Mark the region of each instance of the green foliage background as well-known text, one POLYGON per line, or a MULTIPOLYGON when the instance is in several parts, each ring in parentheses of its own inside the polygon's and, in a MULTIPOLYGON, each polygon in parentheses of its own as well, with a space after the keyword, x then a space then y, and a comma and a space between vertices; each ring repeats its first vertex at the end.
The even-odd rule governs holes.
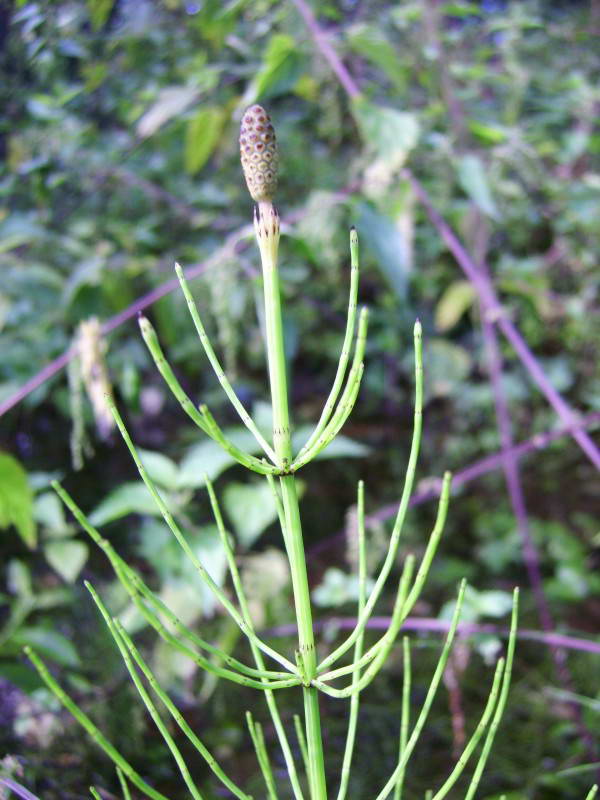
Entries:
MULTIPOLYGON (((487 260, 503 301, 557 389, 581 412, 600 411, 598 254, 600 250, 599 11, 598 2, 348 2, 314 4, 318 18, 363 93, 350 101, 318 51, 293 3, 264 0, 13 2, 2 3, 0 108, 0 401, 69 346, 78 324, 93 315, 107 321, 142 294, 170 279, 174 259, 189 267, 209 261, 194 290, 241 396, 268 427, 260 321, 256 319, 257 256, 245 232, 252 211, 238 165, 237 130, 242 109, 256 100, 266 105, 274 120, 283 157, 278 207, 290 223, 281 247, 295 423, 299 429, 316 418, 331 380, 342 338, 348 274, 347 229, 356 223, 362 244, 362 297, 373 310, 364 388, 338 451, 304 474, 306 538, 318 604, 353 614, 343 529, 357 478, 366 478, 368 507, 373 511, 395 500, 405 464, 411 419, 412 326, 416 315, 424 322, 427 398, 421 479, 458 469, 499 448, 475 296, 401 176, 407 162, 477 259, 487 260)), ((58 474, 121 551, 154 576, 164 600, 233 649, 236 637, 199 590, 136 481, 136 472, 116 438, 97 436, 91 406, 83 400, 83 420, 95 450, 78 473, 70 469, 73 403, 66 376, 61 371, 3 417, 0 477, 15 505, 0 490, 1 568, 0 707, 4 710, 3 749, 21 757, 22 781, 45 798, 81 798, 92 779, 110 785, 109 767, 39 687, 19 654, 23 643, 34 644, 143 773, 178 798, 162 747, 134 703, 120 662, 80 585, 83 573, 101 585, 113 608, 123 610, 133 631, 140 628, 102 561, 69 522, 47 487, 58 474)), ((286 578, 268 504, 255 486, 196 435, 167 396, 130 320, 108 336, 107 364, 114 390, 154 475, 216 576, 225 573, 200 476, 205 469, 216 478, 254 595, 257 615, 265 627, 290 622, 286 578), (269 569, 273 592, 259 579, 269 569)), ((596 636, 599 619, 597 474, 568 438, 522 461, 522 477, 549 600, 559 628, 596 636)), ((581 797, 594 771, 564 772, 590 761, 545 648, 524 642, 519 645, 511 701, 481 796, 519 798, 581 797)), ((475 588, 469 602, 471 620, 506 623, 506 595, 516 582, 527 589, 520 544, 500 471, 474 482, 457 496, 422 614, 436 617, 463 574, 475 588)), ((159 674, 242 779, 259 781, 237 710, 252 701, 240 690, 203 682, 141 632, 159 674)), ((390 741, 398 723, 400 665, 394 658, 361 714, 355 794, 362 797, 396 757, 390 741)), ((150 314, 186 388, 218 410, 222 397, 202 355, 178 291, 153 304, 150 314)), ((517 441, 554 427, 556 418, 507 348, 504 379, 517 441)), ((409 797, 419 797, 446 772, 453 743, 447 698, 443 697, 408 785, 409 797)), ((598 730, 598 655, 568 655, 585 726, 598 730)), ((462 704, 471 717, 481 704, 487 656, 498 640, 483 636, 469 641, 462 704)), ((332 763, 344 744, 342 706, 326 702, 332 763)), ((418 549, 433 511, 427 506, 414 511, 405 548, 418 549)), ((424 687, 434 639, 419 638, 417 678, 424 687)), ((539 628, 533 600, 525 590, 521 627, 539 628)), ((372 553, 382 546, 382 525, 372 525, 372 553)), ((224 404, 220 420, 235 426, 224 404)), ((216 791, 206 776, 207 797, 216 791)))

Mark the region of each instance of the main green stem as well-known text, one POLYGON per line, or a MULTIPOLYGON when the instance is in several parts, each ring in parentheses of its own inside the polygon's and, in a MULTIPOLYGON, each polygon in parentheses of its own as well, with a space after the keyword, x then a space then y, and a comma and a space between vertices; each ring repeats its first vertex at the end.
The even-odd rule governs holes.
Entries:
MULTIPOLYGON (((263 269, 266 341, 273 414, 273 442, 276 455, 285 470, 291 464, 292 454, 289 419, 289 410, 279 277, 277 265, 277 249, 279 234, 278 219, 270 203, 261 203, 257 229, 263 269)), ((309 588, 296 484, 294 474, 280 476, 280 485, 287 532, 286 541, 291 573, 299 640, 299 651, 307 683, 316 677, 317 666, 309 588)), ((318 690, 311 686, 305 686, 303 690, 306 733, 309 761, 309 783, 311 800, 326 800, 327 796, 319 705, 318 690)))

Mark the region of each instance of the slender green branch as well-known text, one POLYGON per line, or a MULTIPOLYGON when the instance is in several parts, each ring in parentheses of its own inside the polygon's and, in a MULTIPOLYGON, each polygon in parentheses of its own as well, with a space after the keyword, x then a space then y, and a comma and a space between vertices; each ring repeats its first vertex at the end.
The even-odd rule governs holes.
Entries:
POLYGON ((308 753, 306 739, 301 720, 298 714, 294 714, 293 717, 296 734, 298 741, 306 774, 309 775, 309 766, 308 753))
POLYGON ((237 396, 226 375, 213 349, 202 322, 196 305, 180 265, 176 263, 175 270, 182 289, 193 321, 201 343, 218 380, 231 403, 239 415, 243 423, 254 436, 256 440, 266 454, 276 466, 281 467, 273 449, 264 438, 237 396))
POLYGON ((247 724, 257 757, 265 782, 270 800, 278 800, 274 778, 270 762, 265 744, 261 724, 254 722, 251 712, 247 710, 246 715, 247 724))
POLYGON ((596 784, 592 786, 590 790, 586 796, 585 800, 594 800, 597 794, 599 786, 596 784))
MULTIPOLYGON (((100 536, 99 532, 91 525, 81 510, 61 485, 54 481, 52 486, 61 499, 73 514, 81 526, 105 553, 109 559, 117 576, 133 601, 149 623, 164 639, 192 659, 200 666, 216 675, 242 684, 256 687, 260 685, 255 682, 248 683, 234 672, 224 670, 186 647, 167 631, 160 621, 139 599, 140 592, 160 613, 164 615, 180 634, 201 648, 220 658, 231 667, 238 670, 244 675, 285 681, 284 687, 288 686, 287 679, 289 672, 276 672, 265 670, 256 670, 243 664, 191 632, 146 585, 138 575, 118 555, 107 540, 100 536)), ((283 688, 279 685, 273 688, 283 688)))
POLYGON ((116 770, 119 781, 123 795, 123 800, 131 800, 131 794, 125 777, 121 769, 117 766, 116 770))
MULTIPOLYGON (((360 696, 358 688, 360 677, 360 669, 357 665, 362 655, 364 634, 362 632, 355 643, 353 661, 355 666, 352 675, 352 694, 350 704, 349 720, 341 772, 340 785, 336 800, 344 800, 346 796, 355 744, 360 696)), ((357 501, 357 533, 358 555, 358 600, 357 604, 358 616, 362 611, 366 601, 366 581, 367 577, 366 562, 365 529, 364 483, 361 479, 358 484, 357 501)))
POLYGON ((133 784, 148 797, 152 800, 169 800, 166 796, 149 786, 103 735, 88 716, 82 711, 51 675, 44 663, 28 645, 23 650, 34 666, 43 681, 63 705, 87 732, 96 743, 106 754, 122 771, 133 784))
POLYGON ((519 603, 519 589, 515 588, 513 594, 513 604, 510 633, 507 651, 506 664, 500 695, 494 716, 491 723, 477 764, 464 800, 472 800, 477 790, 484 769, 498 728, 506 705, 511 678, 516 641, 519 603))
MULTIPOLYGON (((342 689, 334 689, 324 684, 324 677, 313 681, 314 685, 329 695, 336 698, 345 698, 361 691, 368 686, 377 674, 385 662, 397 636, 403 620, 403 611, 414 566, 414 557, 411 553, 406 559, 404 566, 399 590, 394 607, 390 625, 380 644, 379 649, 375 651, 375 655, 371 656, 372 661, 359 680, 342 689)), ((357 665, 363 660, 359 659, 357 665)))
POLYGON ((416 745, 427 718, 446 666, 458 624, 466 586, 464 579, 461 583, 456 604, 449 631, 420 712, 411 735, 397 766, 389 779, 381 791, 377 796, 375 800, 385 800, 395 786, 401 771, 405 768, 416 745))
POLYGON ((91 794, 94 799, 95 800, 102 800, 101 796, 94 786, 90 786, 89 789, 91 794))
MULTIPOLYGON (((411 677, 411 661, 410 640, 408 636, 403 636, 403 676, 402 699, 398 760, 401 761, 405 749, 407 744, 410 719, 410 699, 411 677)), ((394 800, 401 800, 405 773, 404 767, 400 772, 394 790, 394 800)))
POLYGON ((178 708, 159 684, 154 674, 142 657, 131 638, 117 619, 114 624, 126 647, 154 691, 166 708, 173 719, 188 739, 194 746, 208 766, 222 783, 237 797, 241 800, 252 800, 252 798, 244 792, 225 774, 212 754, 186 722, 178 708))
POLYGON ((144 686, 129 652, 115 623, 98 595, 90 583, 86 581, 85 585, 101 613, 108 628, 115 641, 132 680, 144 704, 172 755, 178 767, 184 781, 194 800, 204 800, 191 776, 186 763, 181 753, 144 686))
POLYGON ((406 560, 398 586, 394 603, 394 610, 388 628, 378 641, 356 660, 353 659, 352 663, 319 675, 321 681, 329 682, 351 673, 356 669, 361 669, 368 666, 381 652, 388 644, 391 638, 395 638, 406 616, 406 600, 408 593, 408 586, 407 581, 412 575, 414 564, 414 555, 409 555, 406 560), (410 573, 407 572, 407 565, 410 561, 410 573), (393 632, 396 627, 396 633, 393 632))
POLYGON ((351 647, 371 616, 375 603, 379 597, 396 558, 400 536, 412 491, 421 437, 422 422, 423 376, 422 363, 422 334, 420 322, 416 321, 414 331, 415 365, 415 402, 413 435, 403 491, 385 560, 356 628, 349 637, 324 660, 319 667, 320 672, 324 671, 342 656, 351 647))
POLYGON ((195 423, 199 428, 216 441, 239 463, 247 468, 260 474, 279 473, 279 469, 242 450, 227 438, 205 406, 198 410, 180 385, 162 351, 155 330, 147 318, 140 316, 139 321, 140 328, 144 339, 157 368, 184 411, 195 423))
POLYGON ((352 410, 359 391, 364 368, 363 361, 366 344, 368 321, 368 308, 362 308, 360 314, 353 361, 345 388, 338 404, 331 418, 320 435, 310 447, 293 461, 291 469, 296 471, 313 459, 333 440, 348 418, 352 410))
POLYGON ((500 689, 500 683, 505 665, 504 659, 500 659, 496 666, 493 682, 484 711, 476 728, 465 747, 451 773, 442 786, 434 795, 432 800, 442 800, 450 791, 463 772, 472 754, 477 746, 487 727, 497 702, 500 689))
POLYGON ((159 372, 184 411, 202 431, 208 434, 207 426, 202 416, 181 386, 164 355, 154 328, 148 319, 140 314, 138 321, 142 336, 153 360, 159 372))
POLYGON ((114 404, 110 404, 111 411, 121 434, 133 458, 142 479, 152 495, 165 521, 181 547, 188 557, 203 581, 228 612, 245 635, 262 650, 294 675, 295 671, 294 665, 287 659, 260 640, 243 619, 224 593, 214 581, 196 556, 170 512, 152 480, 149 476, 125 427, 122 419, 114 404))
POLYGON ((255 422, 245 409, 232 386, 215 353, 202 323, 197 307, 180 264, 175 264, 175 271, 184 295, 201 344, 223 390, 242 421, 267 455, 275 465, 279 466, 274 450, 258 429, 255 422))
POLYGON ((217 423, 206 405, 202 404, 199 408, 202 417, 206 425, 208 434, 227 452, 242 465, 253 471, 263 475, 277 475, 281 473, 281 469, 268 463, 263 459, 259 459, 254 456, 243 451, 228 439, 217 423))
MULTIPOLYGON (((407 617, 418 597, 424 583, 444 529, 448 508, 451 479, 451 474, 446 472, 438 505, 436 520, 412 588, 404 604, 401 621, 407 617)), ((344 654, 364 629, 371 615, 376 597, 377 583, 372 591, 363 613, 360 617, 354 630, 347 639, 334 653, 339 653, 338 657, 344 654)), ((331 663, 332 657, 324 659, 318 670, 322 679, 329 679, 345 674, 350 671, 346 666, 328 673, 321 672, 328 661, 331 663)), ((384 634, 379 641, 368 650, 362 657, 360 666, 375 656, 386 640, 386 634, 384 634)), ((379 577, 383 575, 383 569, 379 577)))
POLYGON ((298 458, 302 457, 306 451, 310 450, 313 444, 317 441, 324 430, 334 410, 345 375, 350 355, 357 310, 357 300, 359 279, 358 238, 355 227, 350 230, 350 249, 351 259, 350 286, 346 328, 340 356, 334 382, 320 418, 313 432, 298 454, 298 458))

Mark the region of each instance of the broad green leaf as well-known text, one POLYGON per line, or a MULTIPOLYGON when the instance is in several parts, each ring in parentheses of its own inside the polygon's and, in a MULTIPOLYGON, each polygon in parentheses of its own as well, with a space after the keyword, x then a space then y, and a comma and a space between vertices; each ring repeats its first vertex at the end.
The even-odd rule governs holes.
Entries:
POLYGON ((7 528, 14 525, 22 539, 29 548, 34 548, 37 542, 37 536, 36 527, 33 515, 33 494, 27 479, 27 474, 17 459, 5 452, 0 452, 0 528, 7 528))
POLYGON ((419 133, 419 124, 415 114, 377 105, 361 97, 353 103, 353 112, 367 152, 372 157, 380 161, 390 174, 403 165, 409 153, 417 144, 419 133))
POLYGON ((138 449, 139 456, 151 479, 156 483, 170 490, 174 490, 177 488, 179 475, 176 463, 166 456, 159 452, 142 449, 138 449))
POLYGON ((300 60, 297 44, 293 37, 286 34, 278 33, 272 35, 267 46, 263 63, 256 77, 245 96, 251 103, 255 98, 271 97, 289 90, 294 84, 300 75, 300 60))
POLYGON ((86 562, 89 554, 89 549, 86 543, 74 540, 63 540, 50 541, 44 547, 44 553, 48 562, 59 575, 68 583, 73 583, 78 576, 86 562))
POLYGON ((466 311, 472 306, 477 294, 469 281, 460 280, 454 282, 449 285, 438 302, 435 312, 435 324, 437 329, 441 332, 445 332, 453 328, 461 318, 466 311))
POLYGON ((225 120, 225 113, 220 107, 208 106, 199 110, 197 114, 188 121, 186 129, 185 148, 185 168, 188 173, 193 175, 201 169, 210 157, 220 138, 225 120))
POLYGON ((235 532, 243 547, 248 549, 263 531, 269 525, 276 519, 277 513, 270 487, 265 480, 258 483, 248 484, 232 483, 227 486, 223 493, 223 505, 233 525, 235 532))
POLYGON ((76 650, 70 641, 63 635, 56 631, 39 626, 33 627, 23 627, 12 636, 11 643, 22 647, 28 644, 43 655, 50 658, 62 665, 68 667, 77 667, 80 663, 76 650))
MULTIPOLYGON (((160 516, 160 512, 149 491, 142 481, 123 484, 108 495, 88 516, 92 525, 101 526, 132 513, 160 516)), ((166 503, 168 498, 163 495, 166 503)))
POLYGON ((471 154, 467 154, 460 159, 457 166, 459 181, 463 189, 466 193, 482 212, 494 219, 498 218, 499 214, 489 186, 484 165, 478 156, 471 154))

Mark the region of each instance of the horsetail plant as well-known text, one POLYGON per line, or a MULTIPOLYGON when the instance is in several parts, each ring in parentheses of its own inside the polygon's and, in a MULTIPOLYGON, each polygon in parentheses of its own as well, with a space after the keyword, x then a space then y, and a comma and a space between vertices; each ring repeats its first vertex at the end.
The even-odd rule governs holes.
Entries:
MULTIPOLYGON (((255 629, 230 539, 212 483, 206 478, 206 489, 226 559, 235 600, 215 582, 193 551, 150 476, 111 397, 106 400, 115 423, 167 526, 201 578, 249 642, 254 664, 246 664, 212 644, 183 624, 90 522, 63 487, 55 482, 54 489, 84 530, 105 553, 128 596, 145 620, 165 642, 211 675, 262 691, 285 763, 294 800, 323 800, 333 796, 326 776, 319 694, 350 701, 347 735, 336 798, 342 800, 347 796, 356 741, 360 696, 388 660, 404 622, 421 593, 444 528, 451 489, 451 474, 444 475, 435 524, 418 567, 413 554, 406 557, 397 586, 390 626, 377 641, 365 648, 365 633, 376 604, 393 569, 413 487, 422 430, 423 382, 421 324, 414 325, 415 381, 414 427, 402 494, 385 558, 369 592, 366 553, 364 483, 359 481, 357 502, 358 554, 358 606, 356 627, 331 653, 320 660, 316 647, 296 475, 332 442, 350 415, 358 394, 363 373, 368 320, 366 307, 357 312, 359 268, 358 237, 354 228, 350 233, 350 287, 346 330, 333 385, 312 435, 296 454, 292 450, 278 259, 280 220, 272 201, 277 184, 278 153, 273 126, 266 111, 256 104, 244 112, 240 137, 242 166, 250 194, 255 202, 254 227, 262 264, 266 350, 273 419, 272 442, 267 441, 235 393, 210 342, 180 265, 175 269, 203 349, 227 397, 265 455, 258 459, 229 440, 205 405, 195 405, 179 383, 162 350, 153 326, 144 316, 139 319, 141 333, 159 372, 188 417, 242 466, 265 477, 271 487, 290 571, 297 627, 297 646, 293 655, 277 652, 255 629), (304 715, 293 717, 301 761, 301 769, 279 711, 275 692, 292 688, 302 693, 304 715), (352 648, 351 663, 340 663, 352 648)), ((177 727, 231 796, 252 800, 224 771, 197 733, 191 729, 118 619, 113 617, 94 588, 85 583, 119 650, 136 689, 172 755, 190 797, 199 800, 203 798, 172 732, 177 727)), ((411 649, 408 637, 401 640, 404 670, 397 765, 384 785, 369 792, 377 800, 402 800, 407 767, 426 723, 453 644, 465 591, 465 581, 460 585, 452 620, 424 701, 413 723, 410 705, 411 681, 411 649)), ((448 796, 482 741, 480 753, 464 797, 474 799, 507 699, 515 647, 518 595, 515 589, 508 652, 497 663, 488 699, 481 717, 444 784, 430 796, 435 800, 448 796)), ((29 647, 26 652, 45 683, 115 764, 124 800, 131 798, 130 784, 152 800, 169 800, 148 784, 59 685, 37 654, 29 647)), ((248 712, 245 719, 269 800, 277 800, 285 795, 274 773, 261 724, 248 712)), ((93 798, 101 798, 98 788, 90 787, 93 798)))

